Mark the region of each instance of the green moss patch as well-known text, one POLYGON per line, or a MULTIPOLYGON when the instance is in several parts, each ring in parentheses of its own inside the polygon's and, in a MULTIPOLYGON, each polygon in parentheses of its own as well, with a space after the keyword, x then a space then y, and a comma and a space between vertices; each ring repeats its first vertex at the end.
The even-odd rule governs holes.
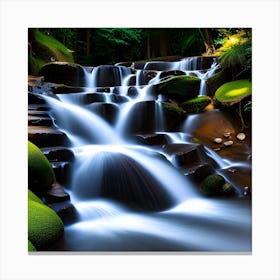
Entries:
POLYGON ((28 240, 28 251, 30 252, 37 251, 33 244, 28 240))
POLYGON ((63 235, 64 230, 64 226, 62 221, 56 213, 50 208, 43 204, 30 200, 28 202, 28 238, 32 243, 38 250, 42 250, 46 249, 63 235))
POLYGON ((209 104, 211 103, 211 98, 207 96, 199 96, 195 98, 194 98, 180 104, 181 107, 188 113, 197 113, 202 112, 205 107, 209 104))
POLYGON ((44 46, 48 49, 53 53, 54 57, 57 61, 61 61, 74 62, 74 59, 72 53, 70 53, 66 46, 61 43, 54 38, 50 36, 46 35, 38 30, 36 28, 34 36, 36 41, 43 46, 44 46))
POLYGON ((203 193, 207 196, 211 196, 218 195, 221 193, 224 183, 225 185, 225 180, 221 175, 215 174, 211 174, 204 179, 201 184, 201 189, 203 193))
POLYGON ((180 76, 171 77, 166 79, 165 79, 157 84, 156 87, 158 93, 163 95, 167 97, 168 98, 173 99, 179 102, 183 102, 193 98, 197 96, 199 90, 200 84, 200 79, 196 77, 190 76, 186 76, 182 75, 180 76))
POLYGON ((230 106, 239 102, 244 98, 252 94, 252 85, 251 81, 247 80, 238 80, 226 83, 219 87, 215 93, 215 100, 222 104, 226 106, 230 106))
POLYGON ((28 142, 28 181, 29 187, 35 194, 39 195, 43 193, 50 188, 52 184, 56 181, 55 174, 49 161, 48 160, 38 147, 29 141, 28 142))
POLYGON ((43 203, 39 197, 34 194, 31 190, 28 190, 28 200, 31 200, 36 202, 39 203, 43 204, 43 203))

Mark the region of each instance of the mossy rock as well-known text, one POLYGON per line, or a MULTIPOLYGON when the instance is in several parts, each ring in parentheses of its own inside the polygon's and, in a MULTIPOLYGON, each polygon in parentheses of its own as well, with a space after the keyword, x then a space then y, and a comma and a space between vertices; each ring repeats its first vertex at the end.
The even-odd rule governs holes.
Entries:
POLYGON ((183 102, 193 98, 196 97, 199 91, 200 85, 200 79, 196 77, 191 76, 187 76, 181 75, 182 76, 178 76, 167 78, 160 82, 156 85, 155 86, 158 94, 162 94, 168 98, 175 100, 179 102, 183 102))
POLYGON ((43 204, 42 200, 37 196, 30 190, 28 188, 28 200, 30 200, 43 204))
POLYGON ((60 84, 64 84, 69 86, 80 87, 85 86, 85 75, 81 65, 75 63, 61 62, 53 62, 51 63, 46 64, 40 69, 39 74, 40 76, 44 76, 46 82, 50 82, 60 84))
POLYGON ((37 146, 32 143, 28 140, 28 182, 30 190, 34 192, 35 194, 39 196, 47 191, 56 180, 54 172, 50 163, 46 157, 37 146))
POLYGON ((163 110, 165 118, 165 120, 167 128, 171 130, 179 128, 181 124, 185 119, 186 115, 186 112, 180 107, 176 105, 171 103, 164 102, 162 103, 163 107, 163 110))
POLYGON ((232 76, 230 71, 227 67, 225 70, 225 68, 220 71, 216 73, 211 77, 207 79, 206 83, 208 88, 208 94, 210 97, 214 97, 216 91, 219 87, 228 82, 232 81, 232 76))
POLYGON ((52 209, 45 205, 28 199, 28 239, 30 240, 37 250, 42 250, 46 249, 56 241, 63 235, 64 231, 64 226, 62 221, 56 213, 52 209))
POLYGON ((213 196, 221 194, 222 188, 225 183, 225 179, 220 175, 216 174, 211 174, 204 179, 201 184, 201 189, 203 193, 207 196, 213 196))
POLYGON ((221 195, 227 196, 231 196, 235 194, 235 190, 233 186, 229 183, 227 182, 222 186, 221 195))
POLYGON ((252 82, 248 80, 237 80, 235 81, 229 82, 224 84, 220 87, 219 87, 215 93, 215 94, 214 98, 216 103, 226 106, 230 106, 240 102, 243 99, 251 95, 252 93, 252 82))
POLYGON ((40 69, 43 65, 52 61, 52 60, 59 61, 70 62, 74 62, 74 58, 72 52, 64 45, 53 37, 45 34, 40 31, 36 28, 37 29, 29 29, 29 36, 28 40, 29 44, 29 57, 28 55, 29 66, 28 73, 36 75, 40 69))
POLYGON ((31 252, 37 251, 35 247, 34 246, 31 241, 28 240, 28 251, 31 252))
POLYGON ((196 97, 180 104, 181 107, 188 113, 198 113, 203 111, 207 105, 211 103, 211 98, 207 96, 199 96, 197 97, 196 97))

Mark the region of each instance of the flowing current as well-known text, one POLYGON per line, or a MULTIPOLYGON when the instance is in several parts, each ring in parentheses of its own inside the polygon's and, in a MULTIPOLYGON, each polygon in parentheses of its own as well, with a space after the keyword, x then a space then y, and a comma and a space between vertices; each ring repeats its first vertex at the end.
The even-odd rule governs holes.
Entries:
MULTIPOLYGON (((75 156, 70 186, 65 187, 78 214, 79 220, 65 227, 64 240, 57 244, 54 250, 79 251, 217 251, 246 252, 251 251, 251 214, 250 203, 246 200, 206 198, 201 195, 197 188, 174 164, 172 157, 158 146, 149 146, 141 144, 135 140, 144 131, 157 136, 164 136, 168 144, 190 144, 188 135, 191 131, 172 132, 167 130, 163 107, 164 97, 154 95, 153 85, 158 82, 162 71, 179 70, 187 75, 194 74, 201 79, 200 89, 197 95, 207 95, 207 79, 213 75, 219 66, 214 59, 210 69, 200 69, 201 63, 198 58, 190 58, 177 62, 171 62, 167 65, 158 63, 154 65, 148 63, 141 69, 133 69, 122 66, 114 66, 114 81, 116 85, 103 85, 99 75, 105 75, 107 70, 101 67, 83 67, 86 84, 84 93, 68 94, 58 94, 57 99, 47 96, 43 96, 52 109, 52 116, 57 127, 67 135, 71 142, 71 149, 75 156), (154 67, 161 69, 164 65, 167 69, 157 70, 155 75, 147 83, 144 76, 154 67), (147 209, 138 210, 130 207, 130 198, 138 205, 148 204, 147 209), (92 95, 99 101, 88 104, 84 102, 85 97, 92 95), (135 188, 135 191, 127 188, 135 188)), ((217 163, 218 168, 224 168, 232 163, 218 156, 213 150, 205 147, 207 156, 217 163)))

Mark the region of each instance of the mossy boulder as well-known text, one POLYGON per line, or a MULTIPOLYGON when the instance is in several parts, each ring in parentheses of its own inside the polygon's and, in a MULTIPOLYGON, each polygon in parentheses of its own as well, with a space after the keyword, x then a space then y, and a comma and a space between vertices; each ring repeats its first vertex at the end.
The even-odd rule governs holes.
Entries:
POLYGON ((166 126, 168 130, 171 130, 179 128, 186 116, 186 112, 180 107, 175 104, 171 103, 164 102, 162 103, 163 107, 163 111, 164 113, 166 126))
POLYGON ((209 78, 208 78, 206 82, 208 90, 208 94, 211 98, 212 97, 214 96, 217 89, 224 84, 228 82, 232 81, 232 76, 230 70, 225 68, 215 74, 209 78))
POLYGON ((39 74, 40 76, 44 76, 46 82, 52 82, 52 83, 68 85, 68 86, 81 87, 85 86, 85 75, 81 65, 75 63, 63 62, 53 62, 51 63, 46 64, 40 69, 39 74))
POLYGON ((32 192, 32 191, 28 189, 28 200, 31 200, 36 202, 39 203, 43 204, 42 200, 32 192))
POLYGON ((64 226, 62 221, 56 213, 52 209, 45 205, 28 199, 28 240, 30 240, 37 250, 45 250, 62 236, 64 232, 64 226))
POLYGON ((31 252, 37 251, 33 244, 28 240, 28 251, 31 252))
POLYGON ((227 182, 222 186, 221 195, 227 196, 231 196, 235 194, 235 190, 233 186, 229 183, 227 182))
POLYGON ((251 95, 252 93, 252 82, 248 80, 237 80, 230 82, 226 83, 219 87, 215 93, 214 99, 216 103, 226 106, 230 106, 240 102, 243 99, 251 95))
POLYGON ((36 28, 30 28, 28 31, 28 73, 30 74, 37 75, 39 70, 43 65, 52 61, 74 62, 74 58, 72 52, 63 44, 57 40, 53 37, 45 34, 36 28))
POLYGON ((47 191, 56 180, 55 174, 49 161, 48 160, 38 147, 29 141, 28 142, 28 182, 30 190, 34 192, 35 194, 39 196, 47 191))
POLYGON ((199 91, 200 85, 200 79, 196 77, 180 75, 180 76, 171 77, 166 79, 164 79, 161 81, 155 86, 158 94, 162 94, 168 98, 175 100, 179 102, 183 102, 193 98, 196 97, 199 91))
POLYGON ((225 180, 221 175, 215 174, 211 174, 204 179, 201 184, 201 191, 207 196, 213 196, 218 195, 221 193, 223 185, 225 184, 225 180))
POLYGON ((180 104, 181 107, 188 113, 198 113, 203 111, 207 105, 211 103, 211 98, 207 96, 199 96, 197 97, 196 97, 180 104))

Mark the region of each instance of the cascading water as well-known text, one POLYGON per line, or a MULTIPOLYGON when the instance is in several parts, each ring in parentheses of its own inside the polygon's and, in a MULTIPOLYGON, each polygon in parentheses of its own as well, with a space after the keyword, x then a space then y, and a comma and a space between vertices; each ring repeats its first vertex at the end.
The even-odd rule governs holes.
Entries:
MULTIPOLYGON (((178 132, 167 131, 162 104, 163 100, 162 96, 156 96, 153 91, 153 84, 158 82, 160 70, 148 84, 143 85, 142 70, 133 71, 123 66, 115 66, 112 73, 118 76, 118 96, 125 97, 124 102, 116 103, 118 111, 113 125, 84 105, 81 98, 63 94, 56 99, 44 96, 52 110, 52 115, 57 126, 71 138, 71 149, 75 155, 71 184, 69 192, 72 202, 79 214, 79 220, 65 227, 64 241, 56 244, 55 250, 79 251, 251 251, 251 223, 250 206, 248 202, 204 198, 194 184, 172 165, 170 156, 162 151, 158 146, 149 148, 135 142, 131 136, 145 133, 164 136, 168 144, 190 144, 188 129, 178 132), (132 96, 129 84, 133 76, 136 80, 132 96), (151 126, 146 124, 137 127, 137 120, 155 123, 151 126), (154 111, 146 120, 144 114, 148 111, 154 111), (136 208, 131 207, 131 201, 135 204, 136 208)), ((86 80, 84 96, 95 91, 106 96, 105 104, 112 103, 115 87, 108 83, 109 92, 99 87, 99 83, 104 83, 104 76, 100 82, 98 76, 103 70, 102 66, 84 70, 86 80)), ((168 64, 169 70, 195 71, 200 74, 201 81, 205 81, 218 69, 215 60, 210 69, 202 74, 198 68, 201 63, 196 57, 168 64)), ((210 157, 223 169, 228 163, 206 146, 206 154, 210 157)), ((143 69, 151 68, 153 64, 147 64, 143 69)), ((200 94, 206 94, 202 88, 200 94)), ((104 71, 109 73, 108 66, 104 71)), ((189 125, 192 119, 188 119, 189 125)))

